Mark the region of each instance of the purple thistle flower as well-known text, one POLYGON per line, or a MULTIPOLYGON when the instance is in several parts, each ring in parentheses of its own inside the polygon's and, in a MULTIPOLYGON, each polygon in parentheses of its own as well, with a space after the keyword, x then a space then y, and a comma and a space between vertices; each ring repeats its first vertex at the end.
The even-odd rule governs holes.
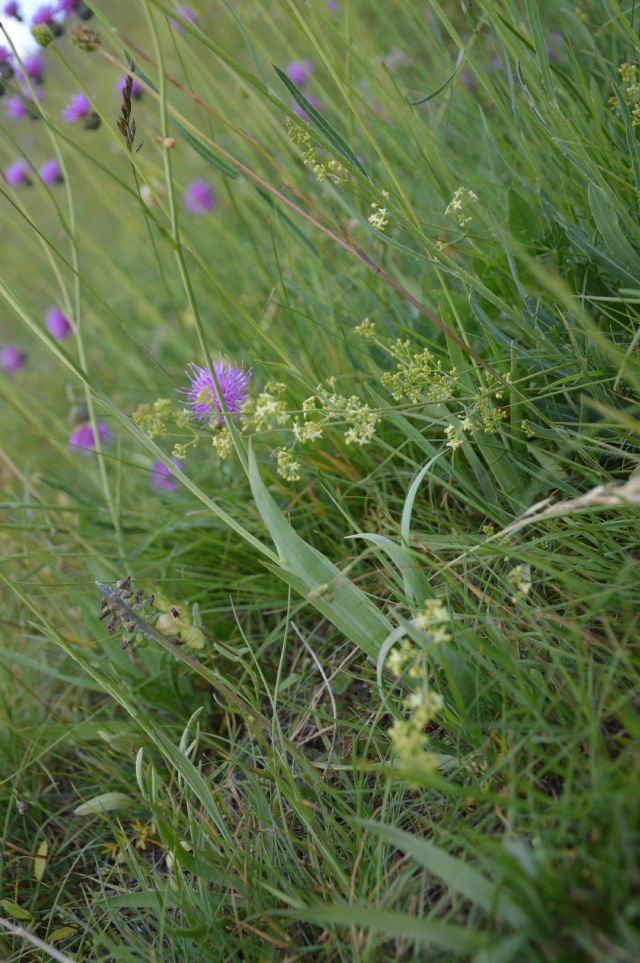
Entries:
POLYGON ((13 17, 19 20, 21 19, 18 2, 15 0, 9 0, 4 7, 4 12, 6 16, 13 17))
MULTIPOLYGON (((83 422, 75 427, 70 436, 68 443, 70 448, 75 448, 91 450, 95 450, 96 442, 92 426, 90 422, 83 422)), ((97 426, 100 443, 104 444, 108 443, 111 434, 109 426, 105 422, 98 421, 97 426)))
MULTIPOLYGON (((141 85, 134 76, 131 91, 131 97, 137 100, 141 98, 144 92, 142 85, 141 85)), ((122 74, 118 79, 116 83, 116 88, 121 97, 123 95, 125 86, 128 78, 128 74, 122 74)))
POLYGON ((42 180, 47 186, 51 186, 56 183, 61 183, 63 180, 62 170, 59 161, 55 158, 51 158, 43 163, 39 170, 39 174, 42 180))
MULTIPOLYGON (((150 483, 153 488, 160 490, 173 490, 177 487, 178 482, 164 462, 157 460, 152 463, 150 478, 150 483)), ((183 469, 183 462, 179 459, 174 457, 170 459, 179 469, 183 469)))
POLYGON ((191 213, 198 215, 203 215, 214 210, 217 202, 213 189, 207 181, 199 180, 188 186, 183 197, 184 204, 191 213))
POLYGON ((52 307, 46 312, 45 319, 46 325, 49 331, 56 339, 61 340, 67 337, 71 332, 71 326, 69 321, 65 314, 57 307, 52 307))
POLYGON ((22 67, 17 70, 18 79, 25 83, 27 76, 36 83, 41 83, 44 77, 45 69, 45 61, 39 53, 32 53, 24 55, 22 67))
MULTIPOLYGON (((198 17, 194 10, 187 4, 182 4, 175 7, 175 13, 184 20, 185 20, 195 25, 198 23, 198 17)), ((179 32, 184 32, 184 28, 181 23, 171 18, 170 24, 173 29, 179 32)))
POLYGON ((299 61, 293 60, 287 66, 285 72, 291 82, 300 87, 306 86, 314 69, 313 64, 308 60, 299 61))
POLYGON ((329 11, 334 13, 337 9, 338 5, 336 1, 337 0, 327 0, 326 5, 329 11))
POLYGON ((89 98, 84 93, 80 92, 73 96, 71 100, 63 110, 63 118, 68 123, 75 123, 86 119, 92 110, 89 98))
MULTIPOLYGON (((309 123, 310 119, 307 113, 297 102, 292 109, 295 114, 302 120, 307 123, 309 123)), ((306 94, 306 98, 312 106, 320 113, 322 109, 320 102, 312 94, 306 94)))
MULTIPOLYGON (((212 377, 208 369, 191 362, 188 367, 187 374, 190 381, 190 388, 180 389, 188 398, 194 416, 209 425, 224 423, 224 418, 215 414, 222 411, 212 377)), ((251 374, 251 370, 245 371, 243 367, 235 365, 220 356, 218 360, 211 359, 214 373, 217 379, 225 410, 239 413, 247 397, 247 389, 251 374)))
POLYGON ((7 117, 12 120, 17 121, 24 119, 29 115, 29 109, 23 98, 18 96, 8 97, 5 103, 7 117))
POLYGON ((33 26, 38 25, 45 24, 52 27, 56 12, 56 10, 52 4, 44 4, 35 11, 31 22, 33 26))
POLYGON ((24 162, 17 160, 10 164, 4 171, 4 176, 9 186, 15 189, 22 186, 30 184, 28 167, 24 162))
POLYGON ((0 368, 4 371, 8 373, 16 371, 23 367, 26 361, 26 355, 14 346, 5 346, 0 351, 0 368))

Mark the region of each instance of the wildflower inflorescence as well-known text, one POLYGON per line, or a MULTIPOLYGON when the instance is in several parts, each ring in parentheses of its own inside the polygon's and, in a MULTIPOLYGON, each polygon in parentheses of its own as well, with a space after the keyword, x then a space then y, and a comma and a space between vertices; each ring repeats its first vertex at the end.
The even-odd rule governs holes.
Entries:
POLYGON ((288 119, 287 124, 288 135, 295 144, 303 148, 302 160, 305 165, 311 168, 316 179, 321 182, 327 180, 337 185, 345 182, 349 176, 348 172, 338 160, 330 159, 325 162, 318 157, 317 150, 312 142, 310 131, 288 119))
POLYGON ((454 193, 445 211, 445 215, 454 217, 460 228, 465 228, 468 223, 472 220, 472 216, 468 211, 469 205, 477 202, 478 198, 474 191, 464 187, 460 187, 454 193))
MULTIPOLYGON (((622 63, 619 68, 619 72, 623 88, 623 98, 631 116, 631 122, 633 126, 640 126, 640 83, 637 65, 630 63, 622 63)), ((621 105, 618 96, 612 96, 609 101, 609 105, 619 114, 621 113, 621 105)))

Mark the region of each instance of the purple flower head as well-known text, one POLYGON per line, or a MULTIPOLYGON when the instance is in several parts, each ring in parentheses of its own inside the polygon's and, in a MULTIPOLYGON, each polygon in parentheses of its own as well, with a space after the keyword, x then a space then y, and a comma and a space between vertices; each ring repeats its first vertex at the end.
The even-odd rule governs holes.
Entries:
POLYGON ((285 72, 291 82, 299 87, 303 87, 307 84, 314 69, 313 64, 308 60, 298 61, 293 59, 287 66, 285 72))
MULTIPOLYGON (((310 119, 307 113, 297 102, 292 109, 295 114, 302 120, 307 123, 309 123, 310 119)), ((306 98, 309 102, 318 112, 323 111, 320 102, 312 94, 306 94, 306 98)))
POLYGON ((45 65, 44 60, 38 52, 24 55, 23 62, 23 67, 17 70, 18 78, 24 82, 27 76, 36 83, 42 82, 45 71, 45 65))
POLYGON ((24 366, 26 359, 26 355, 14 346, 5 346, 0 351, 0 368, 6 372, 13 372, 18 370, 24 366))
POLYGON ((216 204, 216 197, 210 184, 206 181, 202 180, 198 180, 188 186, 183 197, 184 204, 191 213, 198 215, 203 215, 214 210, 216 204))
POLYGON ((5 103, 7 117, 14 121, 18 121, 26 118, 29 114, 29 109, 23 98, 18 96, 8 97, 5 103))
POLYGON ((92 110, 89 98, 84 93, 80 92, 73 96, 71 100, 63 110, 63 118, 68 123, 73 123, 85 120, 92 110))
POLYGON ((23 162, 18 160, 10 164, 4 171, 4 176, 9 186, 15 189, 30 183, 28 166, 23 162))
MULTIPOLYGON (((194 25, 198 23, 198 17, 194 10, 187 4, 182 4, 175 7, 175 13, 184 20, 188 21, 194 25)), ((179 32, 184 32, 184 28, 181 23, 175 20, 171 19, 170 24, 173 29, 179 32)))
POLYGON ((4 12, 6 16, 13 17, 17 19, 21 19, 19 9, 19 4, 14 0, 9 0, 4 7, 4 12))
POLYGON ((81 6, 82 0, 59 0, 57 10, 57 12, 64 16, 70 15, 78 10, 81 6))
POLYGON ((69 321, 65 314, 57 307, 52 307, 46 312, 45 321, 47 327, 49 331, 56 339, 61 340, 68 336, 71 332, 71 326, 69 321))
MULTIPOLYGON (((151 467, 150 482, 151 486, 158 490, 172 490, 177 488, 178 482, 164 462, 156 460, 151 467)), ((170 460, 181 470, 184 463, 179 459, 174 457, 170 460)))
POLYGON ((51 4, 44 4, 38 8, 34 14, 31 22, 33 26, 44 24, 50 26, 53 24, 56 12, 55 7, 51 4))
POLYGON ((51 158, 43 163, 39 169, 39 173, 42 180, 47 186, 52 186, 53 184, 62 182, 63 180, 62 170, 59 161, 55 158, 51 158))
POLYGON ((0 44, 0 67, 10 65, 13 58, 11 51, 6 47, 0 44))
MULTIPOLYGON (((131 97, 136 100, 141 98, 144 92, 142 85, 141 85, 134 76, 131 91, 131 97)), ((123 95, 125 86, 128 78, 128 74, 122 74, 118 79, 116 83, 116 88, 121 97, 123 95)))
MULTIPOLYGON (((190 387, 180 390, 187 395, 194 417, 209 425, 224 423, 224 418, 217 414, 222 411, 211 374, 207 368, 191 362, 186 373, 190 382, 190 387)), ((247 397, 247 389, 251 374, 251 370, 245 371, 243 367, 235 365, 220 356, 218 360, 212 359, 212 364, 226 411, 239 412, 247 397)))
POLYGON ((336 1, 337 0, 327 0, 326 5, 329 11, 334 13, 337 9, 338 5, 336 1))
MULTIPOLYGON (((96 442, 92 426, 90 422, 83 422, 75 427, 70 436, 68 443, 70 448, 94 450, 96 446, 96 442)), ((99 439, 101 444, 105 444, 109 441, 111 432, 108 425, 98 420, 97 425, 99 439)))

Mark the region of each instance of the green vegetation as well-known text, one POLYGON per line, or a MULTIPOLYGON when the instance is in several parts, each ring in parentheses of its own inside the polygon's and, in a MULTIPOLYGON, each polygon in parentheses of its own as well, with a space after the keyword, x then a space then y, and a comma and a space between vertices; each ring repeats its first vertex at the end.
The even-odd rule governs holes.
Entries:
POLYGON ((579 0, 578 7, 506 0, 375 3, 365 0, 203 3, 177 25, 165 0, 95 4, 92 20, 75 20, 42 53, 48 72, 34 120, 2 120, 0 166, 59 158, 63 183, 1 184, 0 342, 27 354, 23 368, 2 372, 0 632, 0 959, 8 961, 434 961, 489 963, 631 963, 640 956, 639 815, 640 655, 638 651, 640 296, 639 10, 614 0, 579 0), (91 99, 88 129, 61 116, 79 90, 91 99), (61 340, 42 321, 52 305, 62 309, 73 330, 61 340), (235 415, 230 381, 251 370, 243 411, 235 415), (142 88, 139 100, 114 90, 128 64, 142 88), (183 395, 190 363, 203 367, 193 396, 183 395))

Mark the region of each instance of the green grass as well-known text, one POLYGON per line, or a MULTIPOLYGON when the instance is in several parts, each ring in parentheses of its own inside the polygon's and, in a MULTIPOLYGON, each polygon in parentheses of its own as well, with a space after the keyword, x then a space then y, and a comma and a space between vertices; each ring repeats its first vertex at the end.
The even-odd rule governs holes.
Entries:
POLYGON ((498 0, 388 4, 346 0, 332 13, 323 1, 198 5, 199 24, 171 31, 162 0, 95 7, 101 47, 90 54, 60 37, 45 51, 49 72, 39 121, 2 122, 1 167, 22 152, 36 166, 58 152, 65 165, 65 185, 0 190, 2 210, 1 339, 28 352, 25 369, 2 377, 0 736, 0 958, 11 962, 52 958, 35 938, 76 961, 472 960, 476 963, 632 963, 640 954, 638 751, 640 692, 638 559, 640 163, 633 93, 625 96, 618 66, 638 59, 638 11, 612 0, 581 0, 577 7, 498 0), (277 381, 281 421, 226 418, 232 452, 222 461, 211 442, 222 430, 172 422, 152 438, 131 417, 138 406, 177 396, 187 364, 212 352, 252 368, 252 398, 277 381), (146 92, 133 106, 138 151, 129 152, 115 123, 121 106, 113 84, 130 56, 146 92), (112 441, 93 455, 68 449, 70 427, 82 418, 108 422, 112 441), (80 87, 91 95, 103 125, 90 133, 61 122, 60 109, 80 87), (202 649, 156 630, 162 596, 205 635, 202 649), (149 485, 152 461, 170 461, 175 444, 188 445, 176 491, 158 492, 149 485), (182 192, 196 178, 211 181, 219 201, 214 213, 197 219, 183 208, 182 192), (42 325, 44 310, 57 302, 75 321, 74 337, 57 343, 42 325), (133 627, 114 586, 125 577, 157 603, 140 611, 133 627), (296 442, 293 429, 314 394, 321 438, 296 442), (309 86, 298 92, 281 75, 293 57, 316 65, 309 86), (290 137, 286 120, 311 92, 322 107, 290 137), (99 617, 104 593, 116 592, 114 632, 99 617), (301 157, 308 148, 336 178, 319 179, 301 157), (300 463, 293 481, 278 471, 278 449, 300 463), (428 694, 443 706, 423 716, 407 700, 428 694), (464 224, 446 210, 459 187, 465 193, 464 224), (388 211, 383 231, 368 223, 380 206, 388 211))

